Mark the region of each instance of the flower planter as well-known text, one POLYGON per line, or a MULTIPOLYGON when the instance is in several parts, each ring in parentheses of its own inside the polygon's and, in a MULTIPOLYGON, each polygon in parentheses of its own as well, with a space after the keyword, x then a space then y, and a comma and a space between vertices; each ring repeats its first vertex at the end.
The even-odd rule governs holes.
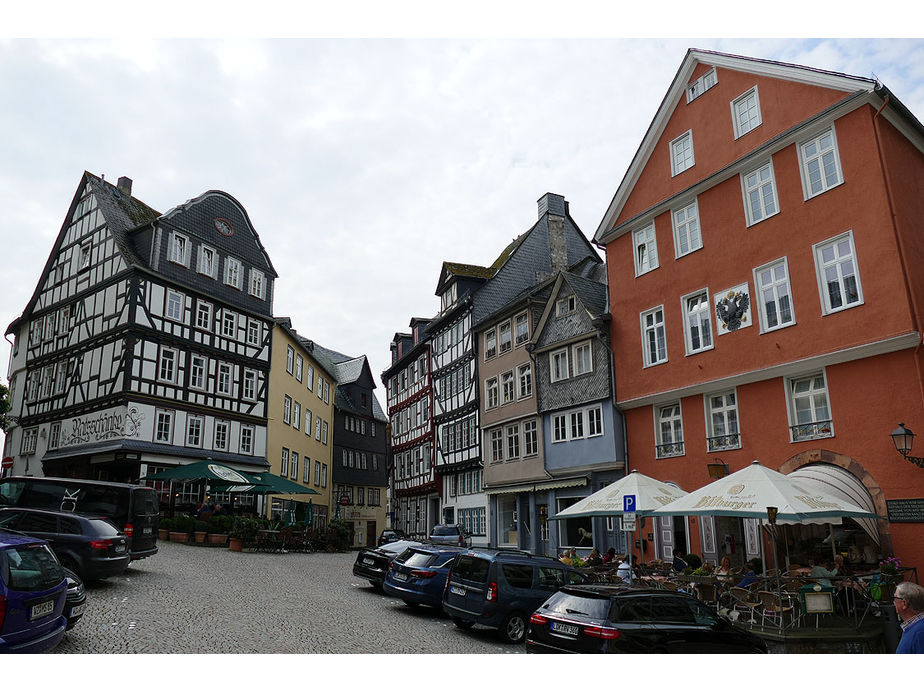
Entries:
POLYGON ((188 542, 189 538, 189 534, 184 532, 175 532, 171 531, 169 534, 170 541, 184 543, 188 542))
POLYGON ((207 532, 203 531, 194 531, 195 541, 198 544, 205 544, 206 540, 207 532))
POLYGON ((169 530, 165 529, 158 529, 158 539, 161 541, 169 541, 169 530))
POLYGON ((242 540, 238 538, 232 537, 229 543, 229 549, 232 551, 241 552, 243 544, 242 540))
POLYGON ((228 534, 215 534, 209 534, 209 542, 213 545, 225 545, 228 541, 228 534))

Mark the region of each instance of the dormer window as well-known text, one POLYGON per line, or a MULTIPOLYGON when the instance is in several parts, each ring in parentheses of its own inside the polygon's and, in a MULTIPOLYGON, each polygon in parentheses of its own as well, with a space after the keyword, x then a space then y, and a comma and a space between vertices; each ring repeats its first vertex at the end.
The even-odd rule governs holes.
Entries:
POLYGON ((171 233, 170 260, 171 262, 185 266, 189 265, 189 240, 187 236, 176 232, 171 233))
POLYGON ((457 301, 457 286, 454 282, 445 290, 441 296, 441 306, 444 311, 451 307, 457 301))
POLYGON ((556 318, 572 312, 575 310, 575 299, 574 294, 566 297, 558 299, 556 302, 556 318))

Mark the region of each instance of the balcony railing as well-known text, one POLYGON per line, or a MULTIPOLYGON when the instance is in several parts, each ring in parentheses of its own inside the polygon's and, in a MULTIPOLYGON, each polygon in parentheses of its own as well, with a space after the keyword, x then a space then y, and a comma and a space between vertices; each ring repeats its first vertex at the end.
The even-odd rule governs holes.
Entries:
POLYGON ((658 445, 656 447, 656 458, 660 459, 661 458, 680 456, 684 455, 684 444, 682 440, 677 442, 669 443, 658 445))
POLYGON ((741 442, 740 433, 727 434, 727 435, 707 437, 707 448, 709 452, 719 451, 723 450, 736 449, 741 447, 741 442))
POLYGON ((822 438, 833 437, 833 420, 825 420, 820 421, 790 426, 791 435, 793 442, 817 439, 822 438))

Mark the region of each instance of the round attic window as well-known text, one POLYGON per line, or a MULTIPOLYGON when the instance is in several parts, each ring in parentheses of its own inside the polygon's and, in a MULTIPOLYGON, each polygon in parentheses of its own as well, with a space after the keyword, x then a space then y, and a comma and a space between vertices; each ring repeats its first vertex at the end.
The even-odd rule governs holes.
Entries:
POLYGON ((216 218, 214 221, 214 225, 218 232, 225 236, 232 237, 234 233, 234 229, 230 221, 223 218, 216 218))

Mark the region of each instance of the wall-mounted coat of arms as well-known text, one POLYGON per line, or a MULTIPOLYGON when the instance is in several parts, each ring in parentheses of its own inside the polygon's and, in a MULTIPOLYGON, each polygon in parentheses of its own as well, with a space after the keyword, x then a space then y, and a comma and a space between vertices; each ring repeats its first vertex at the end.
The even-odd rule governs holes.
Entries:
POLYGON ((723 334, 734 331, 751 324, 750 315, 750 301, 748 287, 746 283, 714 295, 715 305, 715 311, 718 321, 718 334, 723 334))

